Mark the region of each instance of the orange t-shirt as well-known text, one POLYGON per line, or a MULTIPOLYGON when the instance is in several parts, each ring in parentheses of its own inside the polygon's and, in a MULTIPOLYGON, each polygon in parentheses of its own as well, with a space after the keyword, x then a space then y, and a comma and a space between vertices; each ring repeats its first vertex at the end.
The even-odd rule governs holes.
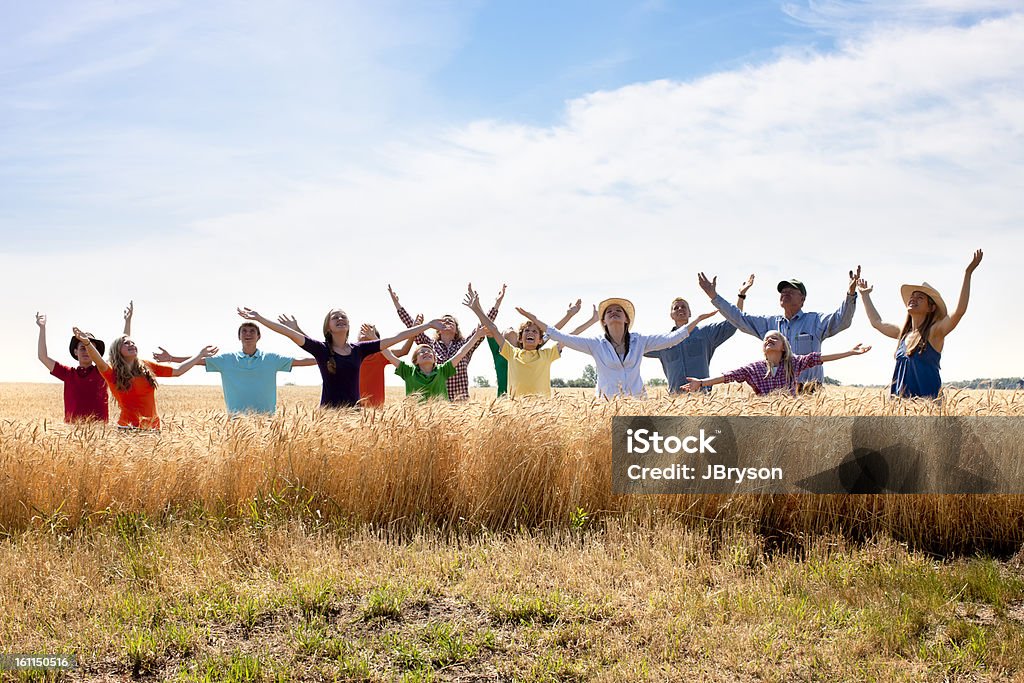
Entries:
POLYGON ((362 405, 373 406, 379 406, 384 404, 385 396, 384 371, 389 363, 382 353, 375 353, 363 359, 360 366, 359 387, 362 405))
MULTIPOLYGON (((120 407, 119 426, 127 426, 146 429, 160 429, 160 421, 156 411, 155 400, 155 388, 151 386, 145 377, 139 376, 133 377, 131 385, 127 391, 120 390, 117 386, 113 369, 109 368, 106 372, 101 372, 109 387, 111 393, 120 407)), ((142 360, 156 377, 170 377, 173 373, 173 367, 142 360)))

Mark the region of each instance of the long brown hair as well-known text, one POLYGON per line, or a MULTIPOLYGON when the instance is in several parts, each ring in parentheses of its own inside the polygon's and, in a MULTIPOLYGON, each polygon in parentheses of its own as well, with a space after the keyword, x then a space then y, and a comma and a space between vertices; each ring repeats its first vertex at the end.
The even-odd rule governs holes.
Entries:
MULTIPOLYGON (((920 338, 912 349, 905 349, 908 356, 918 352, 923 353, 927 345, 931 328, 937 321, 936 315, 938 308, 933 298, 925 294, 933 309, 928 313, 922 326, 919 330, 920 338)), ((913 321, 911 315, 908 313, 905 323, 900 333, 897 343, 897 348, 894 354, 894 358, 900 346, 913 328, 913 321)))
MULTIPOLYGON (((630 323, 628 315, 626 315, 626 321, 624 328, 624 355, 622 361, 629 354, 630 344, 630 323)), ((614 341, 611 337, 607 327, 603 321, 601 323, 605 331, 605 338, 614 346, 614 341)))
POLYGON ((114 372, 116 388, 121 391, 128 391, 131 387, 134 378, 140 376, 144 377, 153 389, 157 388, 157 380, 147 365, 139 361, 138 356, 129 364, 122 356, 121 349, 125 341, 130 338, 126 335, 122 335, 113 342, 109 354, 110 364, 114 372))
MULTIPOLYGON (((333 336, 330 330, 330 318, 332 314, 337 311, 344 313, 343 309, 330 309, 325 317, 323 325, 323 332, 328 352, 328 359, 326 364, 326 368, 329 374, 336 374, 336 362, 334 358, 333 341, 333 336)), ((347 337, 345 341, 347 342, 347 337)))

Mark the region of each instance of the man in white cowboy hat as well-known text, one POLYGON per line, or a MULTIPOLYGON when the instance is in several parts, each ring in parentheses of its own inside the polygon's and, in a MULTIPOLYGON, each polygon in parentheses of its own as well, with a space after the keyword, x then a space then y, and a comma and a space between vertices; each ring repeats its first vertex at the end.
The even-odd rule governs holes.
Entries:
MULTIPOLYGON (((859 264, 855 271, 849 271, 850 283, 845 299, 835 312, 827 314, 802 311, 807 293, 806 287, 800 280, 794 279, 780 281, 777 286, 783 315, 767 316, 758 316, 746 314, 716 293, 717 277, 709 280, 703 272, 698 275, 699 284, 725 319, 734 325, 738 330, 762 339, 767 332, 774 330, 781 332, 787 339, 794 354, 803 355, 821 351, 822 341, 849 327, 856 309, 857 285, 861 270, 859 264)), ((800 391, 812 390, 824 381, 824 371, 821 365, 801 372, 798 380, 800 391)))
POLYGON ((889 323, 883 322, 870 297, 873 288, 863 279, 858 282, 860 293, 864 296, 865 311, 872 326, 883 334, 897 340, 896 364, 891 385, 891 393, 895 396, 910 398, 938 398, 941 390, 940 363, 945 337, 958 325, 968 306, 972 274, 982 260, 983 252, 979 249, 974 252, 973 257, 965 270, 960 296, 956 309, 951 313, 937 290, 926 282, 919 284, 905 284, 901 286, 901 296, 906 307, 907 317, 902 327, 889 323))
POLYGON ((629 331, 635 319, 635 308, 629 300, 622 298, 608 298, 598 305, 598 319, 605 331, 604 336, 588 337, 566 334, 542 322, 532 314, 521 308, 515 309, 533 322, 552 340, 574 350, 589 354, 594 358, 597 375, 596 395, 608 398, 616 396, 644 396, 645 392, 640 372, 641 362, 645 353, 674 346, 686 338, 701 321, 715 314, 714 312, 703 314, 690 323, 667 334, 655 335, 643 335, 629 331))

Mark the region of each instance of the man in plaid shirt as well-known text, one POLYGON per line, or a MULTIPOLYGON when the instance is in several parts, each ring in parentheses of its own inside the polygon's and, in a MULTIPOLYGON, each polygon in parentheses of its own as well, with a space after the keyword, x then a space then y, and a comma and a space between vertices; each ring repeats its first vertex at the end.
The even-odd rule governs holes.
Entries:
MULTIPOLYGON (((459 329, 457 320, 451 315, 445 315, 440 318, 446 324, 445 328, 439 331, 435 340, 421 334, 415 338, 416 343, 432 346, 438 366, 455 356, 466 342, 459 329)), ((452 401, 464 401, 469 399, 469 390, 468 367, 471 357, 484 338, 480 337, 473 344, 469 351, 456 366, 456 374, 447 380, 448 397, 452 401)), ((413 319, 400 303, 397 295, 389 284, 388 289, 401 321, 408 327, 412 327, 416 324, 413 319)), ((487 313, 487 317, 493 321, 497 315, 506 290, 506 285, 503 285, 495 303, 487 313)))

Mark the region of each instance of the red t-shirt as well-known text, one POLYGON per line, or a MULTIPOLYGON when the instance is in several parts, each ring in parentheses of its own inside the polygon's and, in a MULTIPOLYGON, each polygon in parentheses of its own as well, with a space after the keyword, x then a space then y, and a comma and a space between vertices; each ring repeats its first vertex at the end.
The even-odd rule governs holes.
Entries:
POLYGON ((108 400, 107 387, 103 377, 95 365, 73 368, 55 362, 51 375, 64 382, 64 399, 65 421, 92 420, 108 421, 108 400))
MULTIPOLYGON (((114 372, 112 368, 102 374, 121 410, 118 425, 147 429, 159 429, 160 421, 156 412, 155 401, 155 388, 151 386, 145 377, 139 376, 133 377, 131 385, 127 391, 123 391, 117 388, 114 372)), ((142 360, 156 377, 168 377, 173 375, 173 367, 142 360)))
POLYGON ((375 353, 363 359, 360 367, 359 380, 359 388, 362 405, 379 406, 384 404, 385 396, 384 371, 389 363, 382 353, 375 353))

